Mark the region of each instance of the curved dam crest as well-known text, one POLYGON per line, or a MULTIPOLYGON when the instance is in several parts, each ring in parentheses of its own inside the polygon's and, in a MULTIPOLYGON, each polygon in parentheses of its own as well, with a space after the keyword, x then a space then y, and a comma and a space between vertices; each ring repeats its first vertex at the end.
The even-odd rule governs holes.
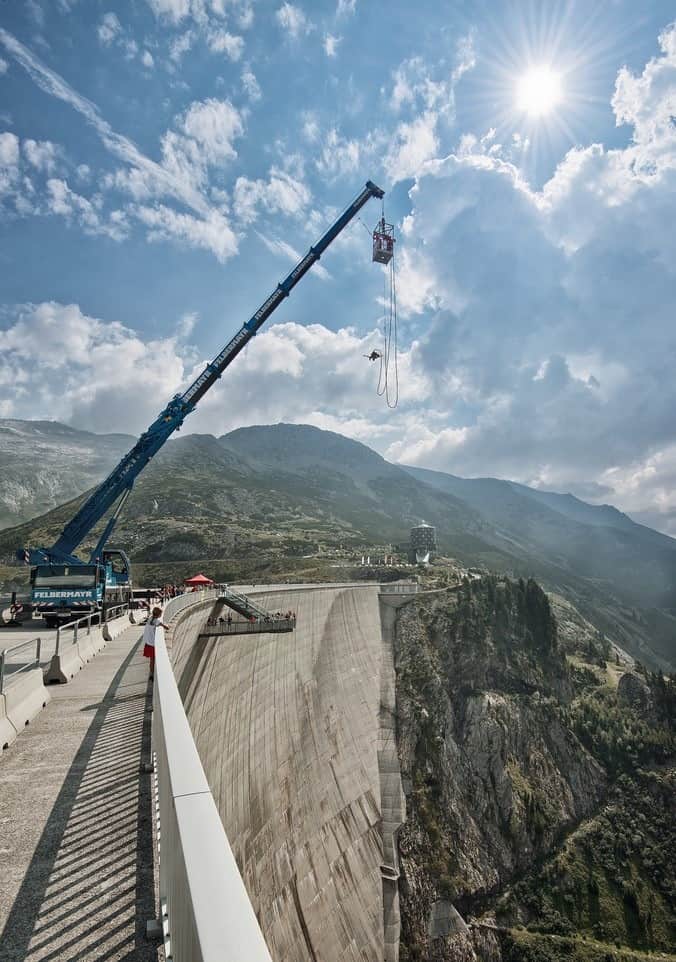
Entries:
POLYGON ((294 633, 200 636, 200 630, 215 611, 213 601, 179 617, 172 633, 172 662, 195 741, 218 809, 274 962, 397 962, 399 924, 395 835, 404 810, 394 735, 394 677, 391 638, 394 610, 386 608, 378 585, 249 592, 267 610, 294 608, 298 623, 294 633))

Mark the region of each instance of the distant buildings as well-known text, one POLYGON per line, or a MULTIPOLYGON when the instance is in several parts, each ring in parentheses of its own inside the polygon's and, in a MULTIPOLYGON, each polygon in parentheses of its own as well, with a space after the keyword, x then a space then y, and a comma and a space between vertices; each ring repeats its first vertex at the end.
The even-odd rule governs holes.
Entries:
POLYGON ((414 564, 428 564, 432 559, 437 547, 436 540, 436 528, 423 522, 419 525, 412 527, 410 535, 409 561, 414 564))

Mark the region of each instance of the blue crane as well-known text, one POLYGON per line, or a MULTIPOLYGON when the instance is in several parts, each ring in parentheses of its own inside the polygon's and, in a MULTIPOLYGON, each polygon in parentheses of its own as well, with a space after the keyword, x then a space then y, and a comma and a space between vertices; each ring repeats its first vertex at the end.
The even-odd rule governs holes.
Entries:
POLYGON ((209 364, 183 394, 175 395, 160 414, 108 476, 79 509, 50 548, 22 548, 17 551, 17 558, 35 567, 31 574, 33 603, 41 614, 62 616, 99 607, 106 600, 120 600, 131 587, 129 562, 123 551, 105 548, 137 477, 211 387, 334 240, 372 197, 382 199, 385 193, 370 180, 365 187, 334 223, 209 364), (74 554, 76 549, 114 505, 114 509, 87 563, 74 554))

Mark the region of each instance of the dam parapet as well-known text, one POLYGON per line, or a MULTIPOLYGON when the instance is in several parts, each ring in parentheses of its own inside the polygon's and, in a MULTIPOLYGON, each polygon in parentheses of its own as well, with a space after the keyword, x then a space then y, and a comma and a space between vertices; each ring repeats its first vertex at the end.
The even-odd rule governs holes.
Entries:
POLYGON ((271 632, 229 637, 208 631, 219 601, 216 594, 192 606, 172 623, 170 650, 176 682, 211 792, 273 962, 397 962, 399 933, 396 835, 405 813, 396 749, 394 721, 395 701, 390 616, 416 592, 417 584, 355 584, 246 589, 263 609, 279 612, 292 606, 297 618, 295 630, 280 635, 271 632))

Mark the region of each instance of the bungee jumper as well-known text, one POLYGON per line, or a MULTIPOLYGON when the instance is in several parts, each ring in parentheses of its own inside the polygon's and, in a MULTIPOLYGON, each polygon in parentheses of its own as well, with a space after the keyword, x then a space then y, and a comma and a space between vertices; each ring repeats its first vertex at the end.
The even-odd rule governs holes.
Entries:
POLYGON ((362 356, 372 362, 381 358, 382 354, 376 350, 373 350, 370 354, 367 355, 365 354, 362 356))

